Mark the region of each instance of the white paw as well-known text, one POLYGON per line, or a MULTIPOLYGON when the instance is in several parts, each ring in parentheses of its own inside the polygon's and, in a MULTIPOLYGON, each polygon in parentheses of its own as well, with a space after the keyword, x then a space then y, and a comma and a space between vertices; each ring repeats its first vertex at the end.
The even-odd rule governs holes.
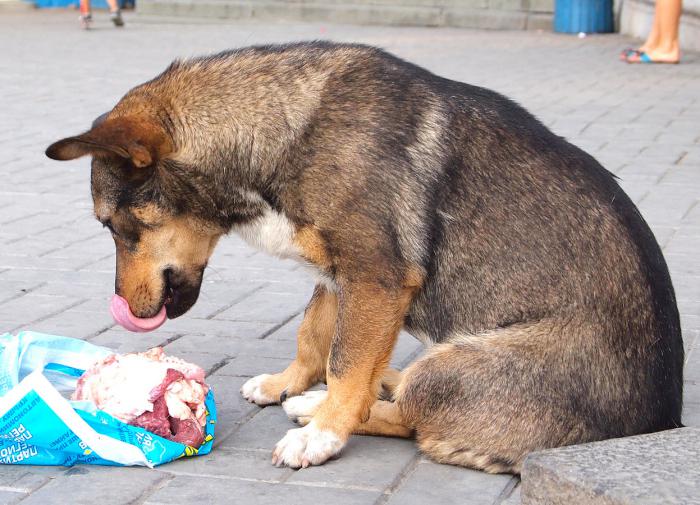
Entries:
POLYGON ((241 388, 240 391, 243 397, 250 402, 262 406, 277 403, 278 400, 265 395, 262 391, 262 384, 271 376, 268 374, 261 374, 246 381, 241 388))
POLYGON ((345 443, 336 434, 331 431, 317 429, 313 421, 304 427, 290 430, 277 444, 272 454, 272 464, 278 467, 284 465, 294 468, 307 467, 311 465, 319 465, 340 452, 345 443))
POLYGON ((309 391, 302 393, 302 395, 289 398, 282 405, 284 410, 290 420, 295 421, 301 418, 307 418, 313 416, 320 405, 327 398, 327 391, 323 390, 316 391, 309 391))

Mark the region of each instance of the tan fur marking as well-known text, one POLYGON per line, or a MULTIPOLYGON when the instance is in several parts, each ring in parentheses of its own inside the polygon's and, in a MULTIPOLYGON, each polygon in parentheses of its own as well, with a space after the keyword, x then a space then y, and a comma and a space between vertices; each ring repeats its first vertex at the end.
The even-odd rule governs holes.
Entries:
POLYGON ((114 211, 114 206, 109 204, 102 198, 95 196, 94 199, 94 215, 99 221, 103 221, 109 218, 114 211))
POLYGON ((402 377, 402 373, 398 370, 391 368, 387 368, 382 376, 381 385, 384 392, 388 393, 389 396, 393 397, 394 392, 399 385, 401 381, 402 377))
POLYGON ((371 408, 369 419, 357 427, 354 431, 355 434, 409 438, 413 436, 414 430, 407 425, 403 419, 399 408, 394 402, 384 401, 375 401, 371 408))
MULTIPOLYGON (((416 265, 411 265, 407 270, 404 280, 403 285, 405 288, 409 288, 415 292, 422 287, 426 274, 424 269, 416 265)), ((412 297, 414 293, 411 293, 412 297)))
MULTIPOLYGON (((139 317, 151 317, 161 308, 164 288, 163 270, 168 267, 181 269, 186 274, 198 275, 210 256, 222 232, 188 218, 169 218, 154 229, 142 231, 135 252, 128 249, 119 237, 115 238, 117 253, 117 275, 118 294, 126 298, 133 313, 139 317)), ((124 224, 117 213, 112 218, 115 223, 124 224)))
POLYGON ((157 206, 153 204, 149 204, 131 209, 132 214, 138 219, 144 223, 150 225, 156 225, 160 223, 164 216, 162 210, 157 206))
MULTIPOLYGON (((331 351, 339 355, 329 357, 328 396, 313 418, 319 428, 332 431, 344 441, 360 424, 369 420, 372 406, 377 399, 383 377, 399 332, 402 328, 405 315, 416 292, 416 287, 405 288, 392 292, 376 285, 358 284, 346 287, 344 294, 344 302, 340 309, 338 328, 331 351), (335 359, 344 360, 342 373, 338 376, 334 375, 330 361, 335 359)), ((415 275, 411 274, 410 284, 415 284, 415 275)))
POLYGON ((317 383, 325 377, 326 371, 326 364, 332 338, 334 333, 338 310, 338 303, 337 296, 322 286, 317 286, 316 291, 306 311, 297 336, 297 354, 295 360, 281 373, 273 375, 262 384, 262 391, 265 396, 278 400, 285 389, 289 397, 298 395, 317 383))
POLYGON ((298 230, 294 236, 294 241, 301 251, 304 258, 311 263, 324 270, 329 269, 332 265, 332 261, 330 256, 327 251, 325 242, 316 228, 311 226, 307 226, 298 230))
MULTIPOLYGON (((376 436, 389 436, 394 437, 409 438, 414 435, 414 431, 404 420, 398 407, 394 402, 379 400, 371 406, 369 418, 358 426, 352 434, 376 436)), ((318 410, 320 404, 294 419, 299 425, 304 426, 310 422, 318 410)))
POLYGON ((134 166, 141 168, 152 165, 156 161, 163 158, 173 151, 173 140, 153 118, 153 113, 133 114, 129 116, 117 116, 113 110, 109 117, 87 132, 75 137, 65 138, 51 145, 47 150, 47 155, 54 159, 66 160, 73 159, 89 154, 96 155, 115 154, 122 157, 131 159, 134 166))

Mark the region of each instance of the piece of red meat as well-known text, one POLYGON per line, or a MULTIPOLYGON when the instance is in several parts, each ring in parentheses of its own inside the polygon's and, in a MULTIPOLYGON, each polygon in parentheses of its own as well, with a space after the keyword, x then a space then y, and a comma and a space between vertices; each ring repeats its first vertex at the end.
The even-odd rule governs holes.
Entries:
POLYGON ((174 417, 170 417, 170 428, 173 434, 171 440, 197 448, 200 447, 204 440, 204 434, 203 429, 195 418, 181 420, 174 417))
POLYGON ((204 431, 194 416, 190 419, 181 420, 170 416, 165 398, 165 393, 168 387, 174 382, 186 378, 183 373, 174 369, 168 369, 163 382, 151 391, 149 400, 153 402, 154 407, 152 412, 145 412, 133 420, 131 424, 145 429, 157 435, 173 441, 195 447, 199 447, 204 441, 204 431))
POLYGON ((164 396, 165 392, 169 385, 178 380, 185 378, 185 375, 181 372, 175 369, 169 368, 166 372, 166 376, 161 384, 151 390, 149 400, 153 401, 164 396))
POLYGON ((171 425, 169 419, 169 414, 163 393, 161 396, 154 401, 154 405, 153 412, 145 412, 133 420, 131 424, 135 426, 141 427, 157 435, 168 439, 172 439, 171 425))

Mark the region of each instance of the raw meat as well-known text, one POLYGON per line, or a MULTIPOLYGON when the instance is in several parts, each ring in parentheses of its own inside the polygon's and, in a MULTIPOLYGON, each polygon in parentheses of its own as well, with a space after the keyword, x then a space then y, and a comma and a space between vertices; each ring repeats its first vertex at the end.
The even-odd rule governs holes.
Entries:
POLYGON ((113 354, 97 363, 80 377, 72 400, 90 400, 101 410, 127 423, 141 427, 164 438, 199 448, 204 439, 204 427, 206 423, 206 407, 204 402, 209 388, 204 382, 204 370, 200 367, 175 357, 166 356, 160 346, 144 352, 119 355, 113 354))

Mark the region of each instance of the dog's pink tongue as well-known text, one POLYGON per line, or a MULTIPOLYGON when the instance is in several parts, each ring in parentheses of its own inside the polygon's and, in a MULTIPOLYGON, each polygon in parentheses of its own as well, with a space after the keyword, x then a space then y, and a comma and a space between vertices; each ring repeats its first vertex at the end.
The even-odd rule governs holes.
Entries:
POLYGON ((111 298, 110 311, 115 321, 126 329, 133 332, 146 332, 154 330, 162 325, 166 319, 166 310, 164 305, 155 317, 147 318, 138 318, 132 313, 126 300, 122 297, 116 294, 111 298))

